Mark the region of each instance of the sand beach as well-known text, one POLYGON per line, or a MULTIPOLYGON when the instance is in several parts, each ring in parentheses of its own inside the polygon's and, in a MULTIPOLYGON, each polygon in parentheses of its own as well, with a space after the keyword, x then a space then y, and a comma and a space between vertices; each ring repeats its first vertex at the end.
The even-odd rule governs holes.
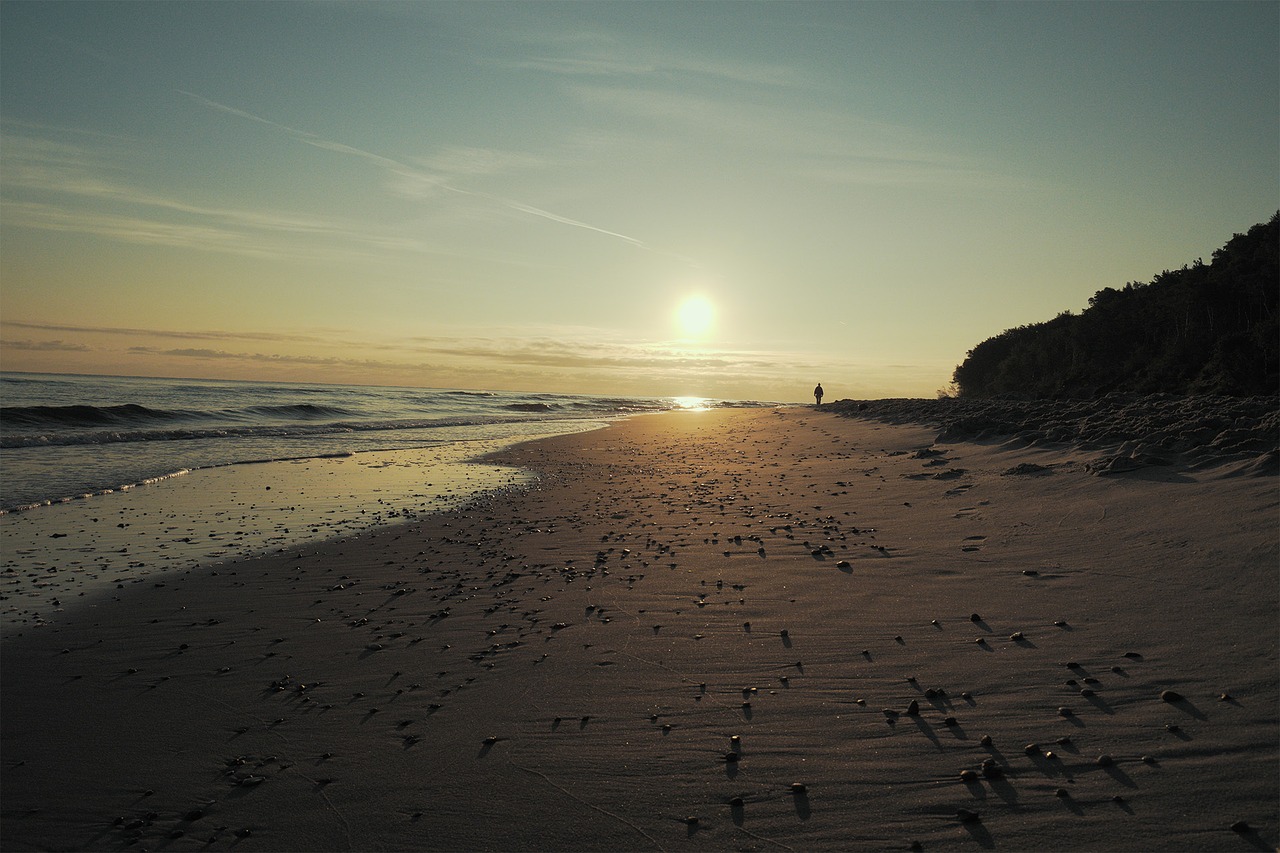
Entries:
MULTIPOLYGON (((498 490, 467 506, 261 558, 180 571, 84 596, 49 623, 7 633, 0 645, 0 849, 19 850, 1272 850, 1280 843, 1277 482, 1264 451, 1233 444, 1234 454, 1152 460, 1138 444, 1015 440, 902 419, 897 423, 800 407, 673 412, 629 418, 604 429, 514 445, 489 461, 537 473, 535 485, 498 490)), ((281 483, 265 464, 247 469, 246 491, 281 483)), ((177 484, 167 501, 175 514, 203 491, 177 484)))

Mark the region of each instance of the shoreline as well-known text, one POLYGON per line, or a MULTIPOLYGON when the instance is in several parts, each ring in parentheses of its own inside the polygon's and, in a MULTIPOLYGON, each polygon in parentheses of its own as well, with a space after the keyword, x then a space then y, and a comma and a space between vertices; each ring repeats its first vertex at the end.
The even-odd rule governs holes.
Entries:
POLYGON ((940 439, 936 429, 841 417, 823 408, 678 412, 621 421, 604 430, 520 443, 481 460, 538 471, 538 483, 377 531, 128 587, 66 624, 3 640, 3 848, 220 850, 439 849, 904 849, 1025 848, 1092 849, 1273 849, 1277 841, 1276 493, 1273 480, 1155 466, 1098 478, 1088 470, 1096 451, 940 439))

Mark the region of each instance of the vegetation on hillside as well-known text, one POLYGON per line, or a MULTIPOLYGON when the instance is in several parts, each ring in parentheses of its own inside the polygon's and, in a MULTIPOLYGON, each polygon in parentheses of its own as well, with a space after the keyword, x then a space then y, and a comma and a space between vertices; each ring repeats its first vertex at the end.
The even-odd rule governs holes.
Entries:
POLYGON ((1049 321, 1010 329, 975 346, 954 372, 955 393, 963 397, 1065 398, 1086 399, 1113 392, 1232 395, 1276 395, 1280 386, 1280 214, 1230 239, 1206 265, 1202 261, 1157 275, 1150 283, 1131 282, 1119 290, 1108 287, 1096 293, 1079 316, 1066 312, 1049 321))

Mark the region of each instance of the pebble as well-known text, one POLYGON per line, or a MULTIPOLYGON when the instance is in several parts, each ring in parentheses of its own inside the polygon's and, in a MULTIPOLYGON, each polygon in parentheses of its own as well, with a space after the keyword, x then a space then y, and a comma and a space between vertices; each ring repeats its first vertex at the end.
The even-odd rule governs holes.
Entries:
POLYGON ((1184 697, 1178 692, 1171 690, 1165 690, 1161 692, 1160 697, 1164 701, 1170 703, 1175 703, 1184 700, 1184 697))
POLYGON ((957 810, 957 818, 963 823, 967 823, 980 822, 981 818, 978 812, 962 808, 957 810))
POLYGON ((980 737, 980 744, 983 746, 992 746, 992 739, 990 735, 985 734, 980 737))
POLYGON ((978 778, 978 773, 970 769, 961 771, 960 776, 961 780, 967 783, 972 782, 976 782, 978 778))
POLYGON ((1247 821, 1241 820, 1231 824, 1231 830, 1238 833, 1242 833, 1249 832, 1251 828, 1247 821))
POLYGON ((798 782, 794 782, 791 786, 791 790, 793 794, 803 794, 807 792, 807 787, 804 783, 798 782))
POLYGON ((919 704, 917 700, 912 700, 907 707, 906 714, 910 716, 918 716, 920 712, 919 709, 919 704))
POLYGON ((1073 716, 1073 711, 1068 707, 1064 706, 1058 708, 1058 714, 1063 717, 1069 717, 1073 716))
POLYGON ((974 613, 969 617, 971 622, 977 623, 983 621, 981 616, 977 613, 974 613))

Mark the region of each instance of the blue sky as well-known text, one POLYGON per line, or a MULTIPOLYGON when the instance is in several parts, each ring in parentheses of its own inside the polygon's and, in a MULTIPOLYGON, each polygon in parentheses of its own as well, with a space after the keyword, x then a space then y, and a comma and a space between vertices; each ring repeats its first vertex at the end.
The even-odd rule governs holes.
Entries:
POLYGON ((1258 3, 200 3, 6 3, 0 7, 0 363, 10 369, 792 400, 822 380, 830 397, 932 396, 973 345, 1007 328, 1083 309, 1092 293, 1193 261, 1280 209, 1280 3, 1258 3), (680 304, 697 294, 713 307, 707 329, 681 326, 680 304))

